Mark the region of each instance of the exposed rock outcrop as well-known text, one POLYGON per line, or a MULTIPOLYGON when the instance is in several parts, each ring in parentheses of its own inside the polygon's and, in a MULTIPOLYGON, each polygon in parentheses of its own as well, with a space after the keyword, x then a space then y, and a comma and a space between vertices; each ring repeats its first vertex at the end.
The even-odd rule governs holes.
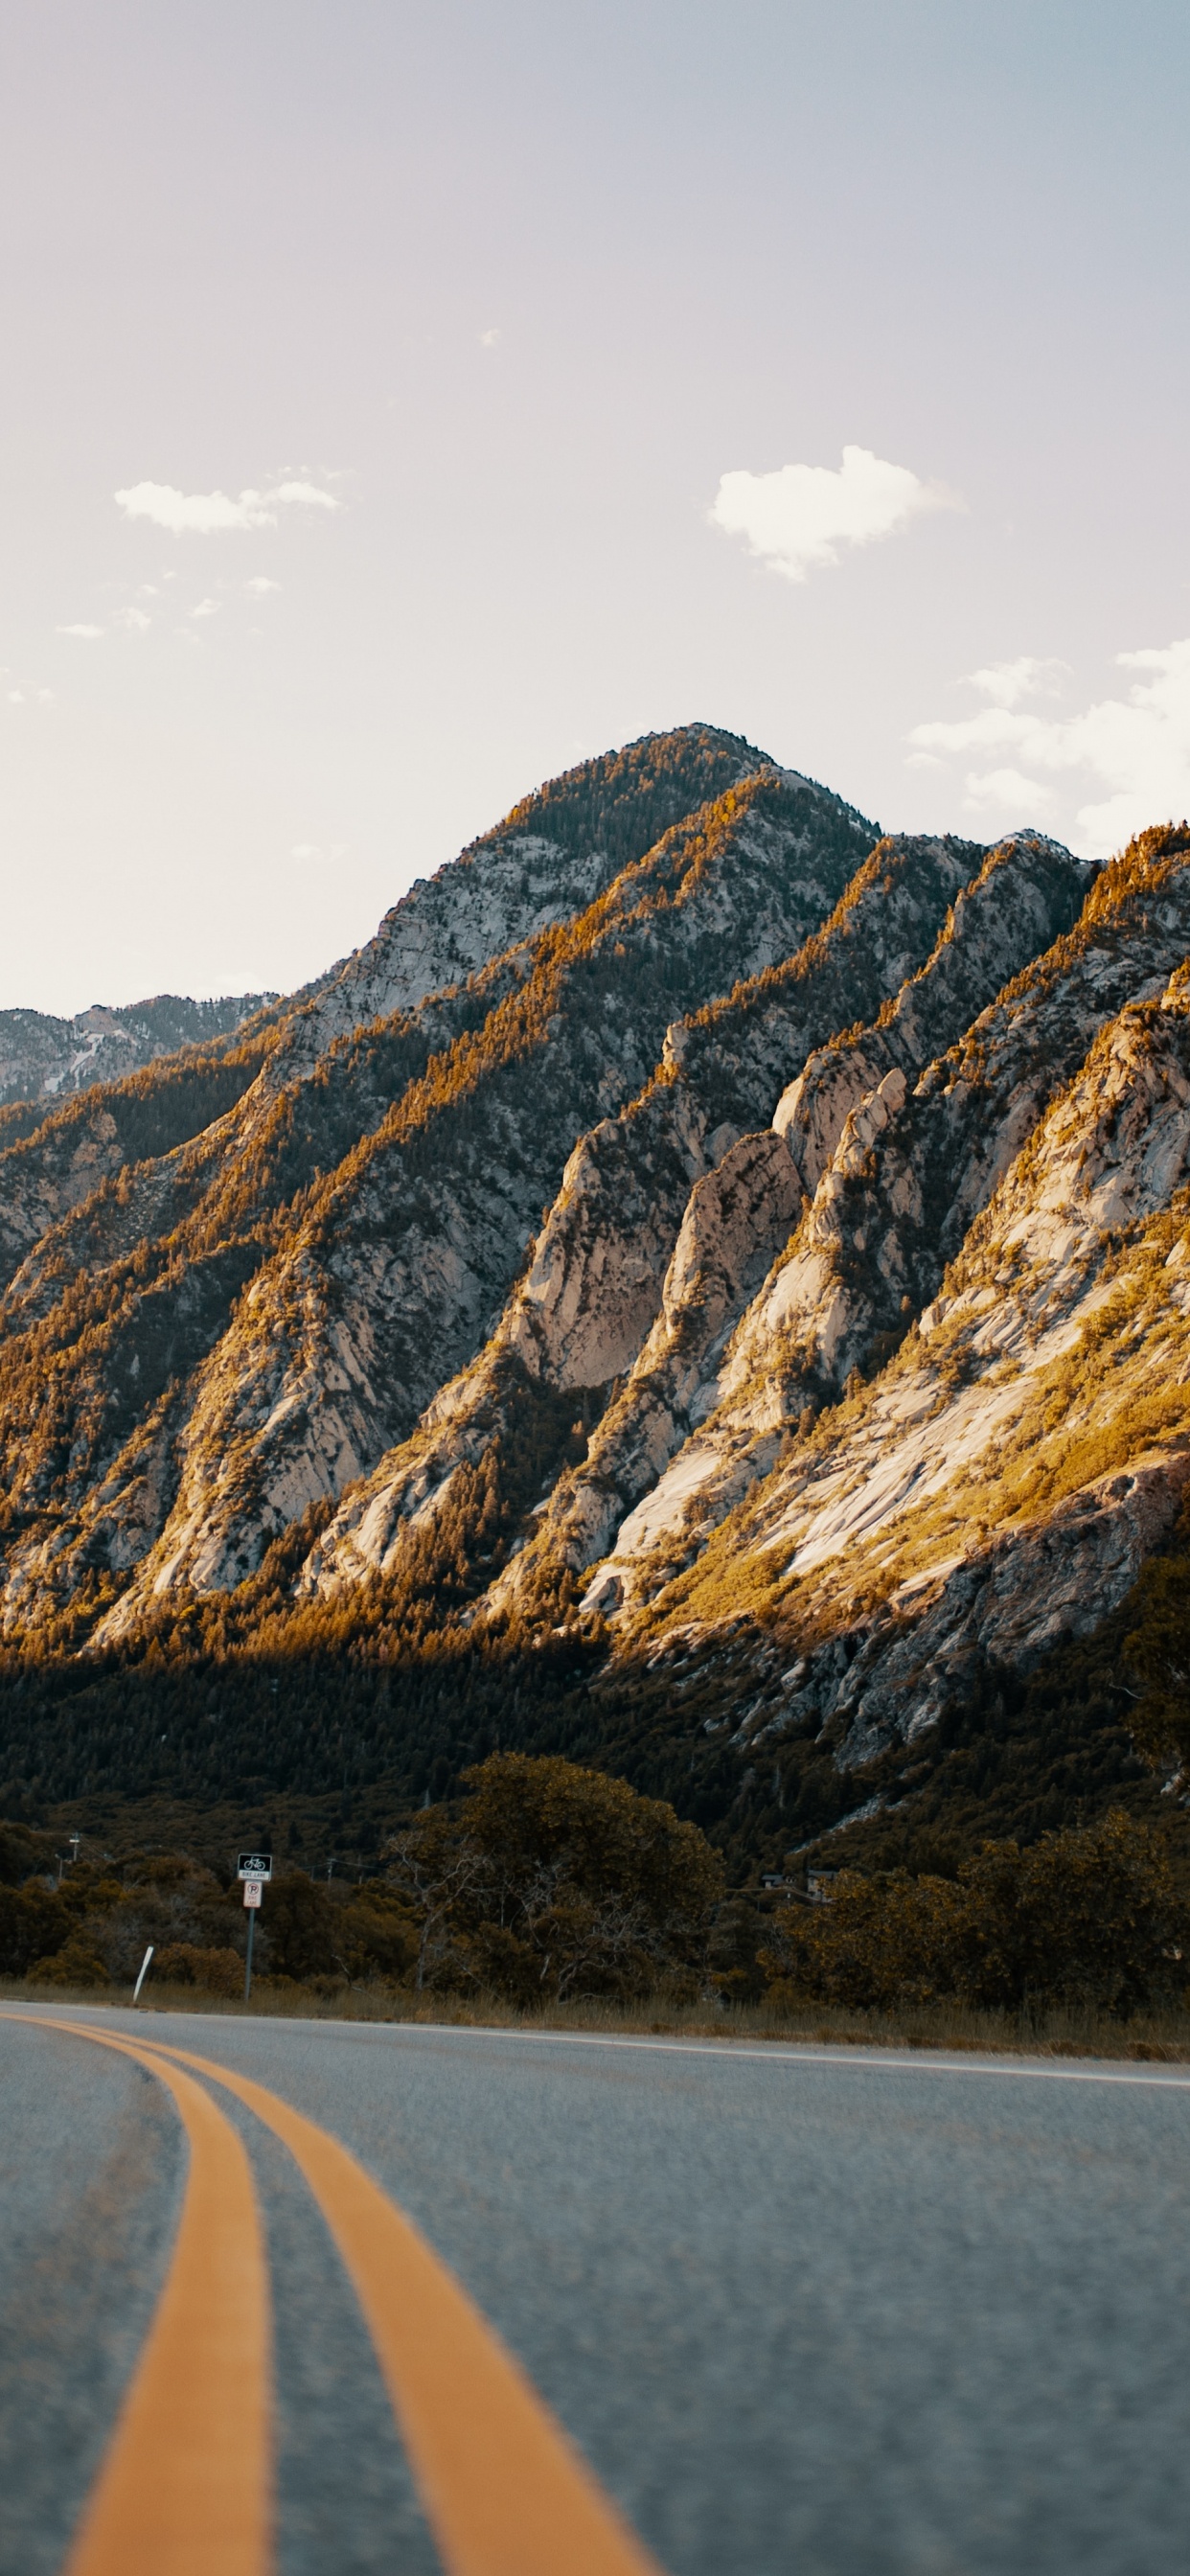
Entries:
MULTIPOLYGON (((649 1633, 683 1639, 712 1625, 723 1592, 770 1601, 778 1629, 802 1645, 792 1688, 784 1674, 756 1701, 745 1738, 825 1729, 841 1765, 855 1767, 932 1725, 990 1664, 1025 1674, 1061 1636, 1089 1636, 1130 1589, 1145 1557, 1169 1530, 1190 1472, 1190 1022, 1184 970, 1157 1001, 1127 1006, 1101 1033, 1080 1070, 1010 1168, 937 1297, 884 1372, 822 1418, 806 1438, 771 1451, 762 1480, 739 1485, 733 1514, 717 1529, 707 1520, 685 1571, 652 1558, 649 1633)), ((673 1542, 678 1522, 671 1511, 653 1538, 673 1542)), ((619 1598, 631 1589, 633 1568, 620 1565, 619 1598)))
MULTIPOLYGON (((850 879, 828 918, 791 957, 765 964, 713 1008, 669 1024, 658 1068, 618 1117, 606 1119, 579 1139, 529 1265, 495 1334, 491 1352, 513 1351, 531 1377, 558 1388, 601 1389, 634 1366, 653 1326, 691 1192, 739 1142, 739 1124, 767 1119, 791 1069, 859 996, 872 1008, 900 990, 907 969, 928 955, 952 902, 983 856, 970 845, 926 840, 882 841, 850 879)), ((335 1551, 341 1536, 344 1568, 359 1562, 358 1524, 387 1531, 402 1511, 400 1495, 407 1485, 411 1508, 420 1508, 424 1442, 419 1437, 382 1464, 319 1543, 310 1576, 331 1587, 341 1579, 335 1551), (391 1496, 383 1513, 375 1510, 382 1490, 391 1496)), ((491 1399, 490 1370, 483 1364, 431 1412, 436 1448, 445 1475, 452 1452, 471 1454, 468 1403, 486 1423, 491 1399)), ((610 1425, 597 1432, 590 1479, 594 1504, 579 1503, 586 1563, 606 1529, 608 1483, 600 1464, 610 1425)), ((774 1170, 787 1166, 794 1190, 761 1271, 801 1201, 795 1175, 769 1133, 758 1154, 774 1170)), ((511 1582, 532 1581, 554 1538, 552 1514, 511 1582)), ((756 1247, 745 1256, 748 1276, 758 1275, 756 1247)), ((854 856, 854 840, 841 846, 841 866, 854 856)))
MULTIPOLYGON (((201 1354, 178 1452, 178 1502, 138 1588, 121 1603, 117 1623, 133 1617, 146 1588, 231 1586, 254 1567, 271 1538, 312 1501, 339 1491, 412 1426, 446 1379, 483 1346, 524 1257, 545 1182, 556 1187, 579 1128, 638 1093, 657 1058, 669 1013, 708 990, 766 970, 830 912, 870 837, 864 822, 823 791, 764 766, 624 869, 593 907, 538 939, 527 966, 477 1027, 446 1048, 308 1197, 207 1360, 201 1354)), ((332 1050, 324 1083, 338 1084, 340 1050, 332 1050)))
POLYGON ((600 1689, 669 1691, 671 1734, 695 1704, 727 1805, 766 1761, 777 1797, 790 1748, 868 1791, 951 1710, 1098 1626, 1172 1529, 1190 1473, 1190 828, 1162 827, 1097 875, 1035 833, 996 845, 878 834, 842 801, 730 736, 699 727, 640 743, 551 784, 394 909, 369 947, 290 1001, 119 1080, 0 1118, 0 1618, 9 1650, 260 1641, 398 1660, 425 1654, 604 1660, 600 1689))
MULTIPOLYGON (((1079 924, 980 1013, 959 1043, 927 1067, 911 1088, 899 1062, 845 1118, 837 1145, 797 1230, 739 1324, 718 1372, 715 1410, 624 1522, 613 1546, 621 1591, 634 1589, 630 1566, 684 1529, 693 1506, 709 1527, 733 1510, 755 1476, 768 1474, 782 1436, 806 1416, 838 1399, 851 1375, 881 1367, 929 1298, 1047 1103, 1072 1078, 1096 1034, 1131 995, 1159 991, 1190 946, 1190 869, 1184 851, 1161 850, 1144 865, 1123 861, 1096 879, 1079 924)), ((784 1102, 785 1135, 797 1151, 827 1083, 817 1067, 800 1102, 784 1102)), ((852 1055, 877 1072, 881 1058, 866 1032, 840 1051, 843 1098, 852 1055)))

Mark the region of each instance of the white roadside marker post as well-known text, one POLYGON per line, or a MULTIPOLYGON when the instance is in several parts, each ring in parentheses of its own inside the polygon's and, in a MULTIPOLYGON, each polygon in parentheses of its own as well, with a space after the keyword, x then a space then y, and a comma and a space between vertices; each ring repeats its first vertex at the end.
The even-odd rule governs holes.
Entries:
POLYGON ((136 1979, 132 2001, 134 2008, 138 2003, 141 1990, 153 1955, 155 1945, 150 1944, 146 1949, 139 1973, 136 1979))
POLYGON ((237 1875, 244 1885, 243 1905, 249 1912, 244 1991, 244 2003, 250 2001, 255 1913, 261 1906, 263 1884, 272 1876, 272 1853, 240 1853, 238 1858, 237 1875))

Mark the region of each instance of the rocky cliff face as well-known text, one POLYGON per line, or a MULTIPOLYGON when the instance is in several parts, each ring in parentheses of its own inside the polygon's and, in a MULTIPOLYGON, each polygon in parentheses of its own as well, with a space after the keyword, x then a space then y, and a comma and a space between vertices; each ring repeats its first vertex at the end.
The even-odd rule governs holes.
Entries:
POLYGON ((837 798, 730 736, 694 727, 587 765, 545 789, 394 909, 360 955, 241 1028, 0 1129, 0 1460, 4 1481, 0 1615, 9 1644, 136 1647, 150 1632, 252 1643, 266 1596, 272 1636, 334 1633, 382 1656, 437 1635, 517 1653, 571 1635, 617 1671, 718 1678, 723 1759, 742 1776, 810 1741, 849 1779, 919 1739, 990 1671, 1028 1672, 1058 1639, 1092 1632, 1173 1524, 1190 1454, 1183 1278, 1190 1278, 1190 831, 1155 830, 1097 874, 1036 833, 997 844, 882 836, 837 798))
MULTIPOLYGON (((828 913, 873 836, 859 816, 731 739, 695 729, 587 767, 530 802, 437 882, 440 917, 484 897, 485 935, 513 942, 413 1008, 347 1027, 338 1004, 330 1043, 310 1051, 320 996, 245 1033, 221 1117, 196 1121, 193 1067, 98 1091, 13 1145, 0 1168, 11 1277, 0 1361, 0 1433, 17 1539, 6 1562, 10 1604, 21 1621, 78 1600, 83 1572, 98 1595, 160 1544, 148 1581, 233 1583, 303 1508, 368 1467, 490 1331, 579 1131, 641 1088, 673 1014, 783 957, 828 913), (508 912, 509 850, 551 840, 551 923, 526 937, 531 911, 508 912)), ((327 986, 370 1010, 376 993, 376 958, 327 986)), ((392 922, 381 941, 392 969, 392 922)))
POLYGON ((740 1748, 780 1744, 808 1728, 831 1742, 841 1767, 862 1767, 894 1742, 913 1743, 990 1666, 1027 1674, 1058 1640, 1090 1635, 1126 1595, 1145 1557, 1171 1528, 1190 1470, 1190 1025, 1185 970, 1178 970, 1156 1000, 1129 1005, 1107 1025, 1006 1174, 935 1297, 886 1367, 781 1450, 682 1573, 654 1560, 646 1630, 663 1652, 709 1651, 723 1616, 724 1581, 766 1642, 740 1748))
POLYGON ((635 1094, 658 1056, 668 1014, 715 981, 723 987, 779 957, 829 911, 868 835, 861 823, 820 792, 766 769, 671 830, 571 922, 543 933, 524 956, 524 974, 481 1024, 436 1059, 324 1184, 253 1285, 196 1388, 177 1504, 142 1582, 225 1586, 254 1569, 266 1544, 304 1509, 365 1472, 485 1342, 525 1256, 542 1193, 558 1186, 578 1127, 635 1094))

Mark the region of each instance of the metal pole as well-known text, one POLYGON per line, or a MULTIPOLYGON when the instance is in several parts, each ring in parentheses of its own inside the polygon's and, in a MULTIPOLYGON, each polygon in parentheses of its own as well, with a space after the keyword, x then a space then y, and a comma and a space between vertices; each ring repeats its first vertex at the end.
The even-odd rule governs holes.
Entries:
POLYGON ((134 1989, 133 1999, 133 2006, 137 2005, 144 1980, 154 1952, 154 1945, 150 1944, 146 1950, 134 1989))
POLYGON ((255 1912, 250 1909, 248 1931, 244 1989, 244 1999, 246 2003, 250 2000, 255 1912))

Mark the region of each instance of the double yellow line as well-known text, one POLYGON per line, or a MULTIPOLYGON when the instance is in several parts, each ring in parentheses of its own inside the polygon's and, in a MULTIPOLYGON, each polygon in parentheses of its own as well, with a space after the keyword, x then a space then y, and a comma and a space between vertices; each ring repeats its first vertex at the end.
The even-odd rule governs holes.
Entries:
POLYGON ((267 2576, 272 2564, 272 2423, 270 2299, 263 2235, 249 2161, 238 2133, 188 2068, 235 2096, 288 2147, 330 2229, 363 2311, 446 2576, 661 2576, 660 2569, 613 2505, 517 2362, 423 2235, 337 2140, 262 2086, 194 2053, 23 2012, 4 2014, 113 2049, 150 2070, 170 2091, 188 2136, 189 2166, 181 2217, 166 2282, 118 2422, 67 2561, 66 2576, 267 2576))

